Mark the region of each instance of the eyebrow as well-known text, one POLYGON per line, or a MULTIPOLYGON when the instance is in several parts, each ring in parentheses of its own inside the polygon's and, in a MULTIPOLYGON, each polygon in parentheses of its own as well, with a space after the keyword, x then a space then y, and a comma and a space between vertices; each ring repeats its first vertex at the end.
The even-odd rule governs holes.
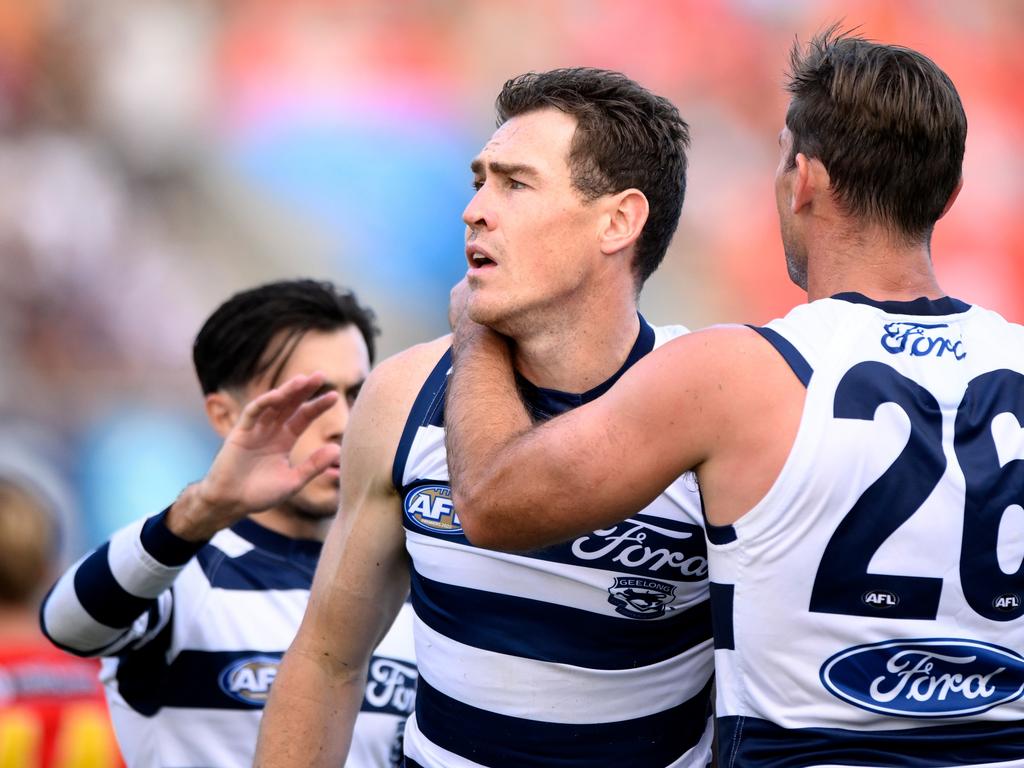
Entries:
POLYGON ((486 164, 478 158, 473 160, 470 166, 470 170, 476 175, 482 175, 485 169, 494 174, 506 176, 526 176, 537 177, 540 173, 532 166, 521 163, 505 163, 498 161, 492 161, 486 164))

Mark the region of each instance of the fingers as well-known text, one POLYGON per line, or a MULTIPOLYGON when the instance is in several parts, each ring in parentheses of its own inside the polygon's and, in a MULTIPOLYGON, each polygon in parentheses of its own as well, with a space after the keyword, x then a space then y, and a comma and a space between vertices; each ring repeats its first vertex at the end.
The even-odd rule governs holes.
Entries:
POLYGON ((290 379, 283 384, 259 396, 246 405, 240 416, 239 424, 244 429, 252 429, 260 419, 267 420, 287 419, 324 384, 324 375, 318 372, 309 376, 299 375, 290 379))
POLYGON ((314 421, 333 406, 341 396, 335 391, 329 391, 313 399, 305 402, 289 417, 284 426, 294 435, 298 436, 314 421))
POLYGON ((340 455, 340 444, 334 443, 320 447, 293 470, 300 477, 301 486, 305 485, 329 467, 339 461, 340 455))

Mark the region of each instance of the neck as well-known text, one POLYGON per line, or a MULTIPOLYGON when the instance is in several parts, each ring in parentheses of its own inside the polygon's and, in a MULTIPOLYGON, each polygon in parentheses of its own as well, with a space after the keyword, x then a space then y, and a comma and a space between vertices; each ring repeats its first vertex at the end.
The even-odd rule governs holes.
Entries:
POLYGON ((880 301, 907 301, 922 297, 936 299, 946 295, 937 282, 932 266, 929 241, 911 245, 896 241, 887 233, 876 227, 857 230, 855 234, 820 239, 818 249, 808 248, 807 287, 809 302, 844 292, 856 292, 880 301))
POLYGON ((572 306, 560 307, 557 316, 543 321, 530 320, 528 332, 517 334, 514 340, 514 363, 517 370, 535 386, 575 393, 585 392, 607 380, 622 367, 637 338, 639 326, 635 296, 631 290, 593 297, 591 301, 578 301, 572 306))
POLYGON ((263 512, 251 514, 250 519, 268 529, 290 538, 324 541, 331 518, 315 518, 303 516, 293 511, 280 508, 273 508, 263 512))

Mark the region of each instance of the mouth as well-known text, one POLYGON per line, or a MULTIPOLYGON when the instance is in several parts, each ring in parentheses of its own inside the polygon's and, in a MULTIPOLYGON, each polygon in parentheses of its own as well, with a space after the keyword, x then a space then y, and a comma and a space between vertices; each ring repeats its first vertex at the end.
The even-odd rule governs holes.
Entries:
POLYGON ((466 256, 470 272, 483 269, 495 267, 497 263, 485 249, 475 244, 471 244, 466 247, 466 256))

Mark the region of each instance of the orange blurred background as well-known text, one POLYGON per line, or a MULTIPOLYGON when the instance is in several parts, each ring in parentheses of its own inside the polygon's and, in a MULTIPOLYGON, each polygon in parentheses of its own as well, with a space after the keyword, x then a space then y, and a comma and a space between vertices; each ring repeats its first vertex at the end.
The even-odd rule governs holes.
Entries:
POLYGON ((525 71, 580 64, 619 69, 677 103, 692 128, 691 172, 682 221, 666 263, 645 288, 642 309, 656 323, 765 322, 803 299, 786 278, 771 189, 784 110, 783 76, 791 43, 839 19, 875 40, 905 44, 932 56, 958 86, 969 120, 964 191, 934 234, 933 252, 940 281, 952 294, 1024 322, 1024 89, 1024 5, 1013 0, 868 2, 513 0, 480 1, 172 0, 0 1, 0 355, 0 462, 32 462, 57 476, 72 500, 66 549, 72 555, 128 520, 156 511, 204 471, 216 445, 203 420, 190 360, 191 340, 205 316, 231 292, 273 278, 311 274, 351 285, 379 314, 384 355, 445 332, 446 291, 463 270, 461 210, 471 195, 468 163, 493 130, 493 100, 505 79, 525 71))

